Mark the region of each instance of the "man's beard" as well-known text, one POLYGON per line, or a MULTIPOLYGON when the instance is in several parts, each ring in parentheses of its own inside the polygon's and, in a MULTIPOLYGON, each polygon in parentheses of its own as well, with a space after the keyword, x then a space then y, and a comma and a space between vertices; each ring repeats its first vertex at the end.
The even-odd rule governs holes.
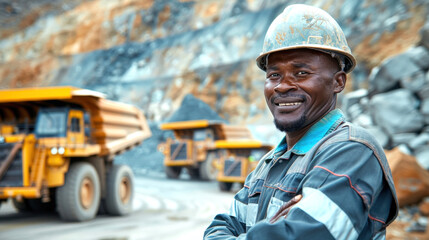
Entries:
POLYGON ((280 123, 275 119, 274 118, 274 123, 277 129, 283 132, 293 132, 300 129, 304 127, 304 124, 306 120, 306 116, 304 113, 299 120, 286 125, 283 125, 280 123))

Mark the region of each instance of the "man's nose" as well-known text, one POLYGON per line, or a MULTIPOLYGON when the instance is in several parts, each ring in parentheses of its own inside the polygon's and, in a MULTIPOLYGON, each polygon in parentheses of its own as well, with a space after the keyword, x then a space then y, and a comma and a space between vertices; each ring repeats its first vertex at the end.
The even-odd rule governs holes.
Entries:
POLYGON ((283 77, 277 84, 274 89, 274 91, 283 93, 291 90, 295 90, 299 87, 297 87, 295 79, 292 78, 294 77, 283 77))

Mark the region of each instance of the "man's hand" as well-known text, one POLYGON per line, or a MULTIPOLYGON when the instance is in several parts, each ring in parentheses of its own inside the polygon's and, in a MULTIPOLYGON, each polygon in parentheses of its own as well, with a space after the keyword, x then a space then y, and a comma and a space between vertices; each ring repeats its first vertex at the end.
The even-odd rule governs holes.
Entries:
POLYGON ((285 218, 289 212, 291 207, 292 207, 302 199, 302 195, 296 195, 296 196, 282 206, 280 208, 276 214, 271 218, 270 223, 274 223, 283 217, 285 218))

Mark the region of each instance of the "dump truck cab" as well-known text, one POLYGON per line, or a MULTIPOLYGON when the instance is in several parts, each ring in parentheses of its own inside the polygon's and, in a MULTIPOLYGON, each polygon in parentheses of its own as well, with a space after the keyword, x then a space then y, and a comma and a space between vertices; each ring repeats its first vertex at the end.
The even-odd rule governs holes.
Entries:
POLYGON ((216 177, 217 171, 213 162, 215 158, 211 151, 214 146, 214 142, 218 137, 216 130, 217 123, 204 120, 199 121, 190 121, 167 123, 161 125, 161 129, 166 130, 172 130, 174 133, 174 138, 168 138, 165 143, 160 144, 158 149, 165 154, 164 162, 166 175, 170 178, 177 178, 180 176, 182 169, 187 169, 188 172, 191 178, 207 180, 213 179, 216 177))
POLYGON ((70 152, 77 151, 91 152, 84 155, 90 155, 100 151, 99 147, 95 144, 91 137, 91 128, 89 120, 89 114, 84 108, 70 107, 66 107, 57 107, 51 108, 41 107, 38 112, 34 129, 34 134, 40 145, 50 148, 50 152, 54 155, 59 154, 64 154, 66 150, 70 152))
POLYGON ((163 130, 170 130, 174 132, 174 138, 169 138, 163 143, 159 144, 159 149, 165 156, 164 161, 165 171, 168 178, 178 178, 182 170, 186 168, 191 178, 199 178, 203 180, 213 180, 217 179, 222 182, 234 182, 246 177, 248 173, 248 158, 251 151, 259 149, 264 150, 269 147, 252 138, 250 131, 244 126, 239 126, 229 125, 218 121, 198 120, 164 123, 159 127, 163 130), (233 158, 243 162, 244 171, 240 171, 240 176, 232 176, 228 177, 224 173, 221 177, 218 172, 226 167, 221 165, 227 163, 226 159, 231 159, 233 158))
POLYGON ((84 128, 84 117, 83 117, 85 113, 83 109, 75 109, 67 107, 63 107, 59 108, 40 108, 36 122, 35 129, 35 133, 37 138, 65 138, 66 142, 66 145, 73 144, 77 144, 81 145, 85 143, 84 128))
POLYGON ((101 204, 110 215, 124 215, 132 212, 133 176, 129 166, 112 164, 114 157, 138 145, 151 136, 150 130, 142 111, 132 105, 108 100, 100 92, 66 86, 63 87, 53 87, 0 90, 0 202, 11 198, 18 211, 27 211, 45 209, 57 210, 61 218, 68 221, 86 221, 95 217, 101 204))
POLYGON ((255 169, 260 159, 272 149, 271 145, 262 143, 261 141, 250 139, 240 139, 242 140, 228 141, 216 141, 215 145, 218 150, 217 159, 217 165, 218 173, 216 179, 217 180, 221 191, 229 191, 232 189, 234 182, 243 185, 248 174, 255 169))

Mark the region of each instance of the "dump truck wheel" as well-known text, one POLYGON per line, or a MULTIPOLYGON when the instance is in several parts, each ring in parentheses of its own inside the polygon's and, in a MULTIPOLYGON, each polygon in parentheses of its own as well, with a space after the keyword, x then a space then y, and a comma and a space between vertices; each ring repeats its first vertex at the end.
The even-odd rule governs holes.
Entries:
POLYGON ((218 171, 214 165, 215 156, 214 154, 210 154, 206 157, 208 158, 200 164, 200 176, 202 180, 215 180, 218 173, 218 171))
POLYGON ((219 189, 222 191, 227 192, 231 191, 233 183, 231 182, 219 182, 219 189))
POLYGON ((42 202, 42 199, 40 198, 38 199, 26 199, 28 205, 31 211, 32 210, 34 212, 45 213, 50 212, 54 212, 55 210, 55 203, 54 201, 46 202, 42 202))
POLYGON ((166 166, 165 168, 165 172, 168 178, 173 179, 178 179, 180 175, 182 168, 180 167, 174 167, 166 166))
POLYGON ((92 219, 96 216, 100 203, 100 184, 98 175, 95 169, 91 164, 83 162, 72 164, 65 178, 65 184, 57 189, 56 197, 57 211, 62 219, 68 221, 84 221, 92 219))
POLYGON ((188 169, 187 167, 187 171, 191 179, 200 179, 200 173, 198 168, 193 168, 189 167, 188 169))
POLYGON ((16 200, 18 199, 13 198, 12 201, 13 205, 18 212, 31 212, 32 210, 29 204, 28 203, 27 199, 24 198, 23 197, 21 201, 16 200))
POLYGON ((113 165, 107 175, 107 183, 105 203, 105 209, 108 214, 113 215, 119 216, 126 215, 132 212, 132 202, 134 194, 134 177, 131 168, 125 165, 113 165))

